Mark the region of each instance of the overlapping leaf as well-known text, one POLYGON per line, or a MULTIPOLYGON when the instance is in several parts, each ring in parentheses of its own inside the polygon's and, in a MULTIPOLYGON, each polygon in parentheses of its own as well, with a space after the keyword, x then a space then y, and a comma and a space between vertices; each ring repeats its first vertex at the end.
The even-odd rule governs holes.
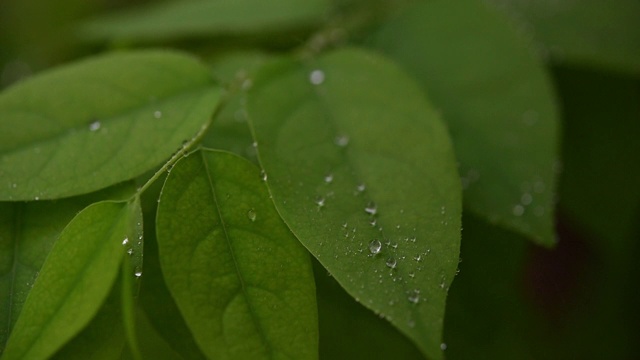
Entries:
POLYGON ((620 0, 605 2, 598 0, 520 1, 504 0, 489 0, 512 18, 520 27, 522 32, 532 36, 539 44, 541 53, 556 62, 625 72, 636 76, 640 76, 640 25, 640 2, 633 0, 620 0))
POLYGON ((51 356, 92 320, 110 291, 120 269, 119 265, 125 253, 122 243, 139 237, 137 223, 142 219, 138 202, 99 202, 90 206, 77 215, 62 233, 49 254, 27 298, 7 343, 2 360, 23 359, 46 359, 51 356))
POLYGON ((298 238, 354 298, 390 321, 413 340, 426 356, 436 359, 441 358, 440 343, 446 291, 454 275, 458 260, 461 205, 460 188, 451 144, 445 127, 420 90, 399 68, 376 54, 354 49, 346 49, 331 53, 307 64, 284 60, 263 67, 256 79, 248 100, 249 116, 257 143, 259 158, 268 178, 267 182, 279 213, 298 238))
POLYGON ((520 38, 506 19, 477 0, 451 1, 438 0, 419 3, 406 9, 401 15, 384 25, 372 36, 371 45, 381 50, 400 63, 417 78, 435 104, 441 109, 448 124, 460 165, 460 173, 465 189, 465 207, 497 223, 524 233, 540 244, 550 246, 554 243, 553 223, 556 158, 558 154, 557 110, 551 84, 543 66, 533 54, 526 41, 520 38))
POLYGON ((180 53, 161 51, 142 51, 129 53, 105 55, 47 72, 15 85, 0 95, 0 200, 25 200, 57 198, 90 192, 137 176, 153 168, 171 155, 183 142, 192 138, 208 121, 219 100, 220 90, 213 84, 208 69, 193 58, 180 53))
POLYGON ((237 0, 233 1, 217 0, 201 0, 199 1, 185 1, 166 2, 107 16, 90 21, 81 28, 81 34, 88 38, 101 39, 165 40, 185 37, 256 33, 280 30, 320 23, 328 12, 329 4, 327 0, 275 0, 270 1, 254 0, 237 0))
POLYGON ((0 270, 0 293, 7 295, 0 297, 0 349, 4 348, 7 339, 20 313, 25 300, 32 287, 45 260, 51 249, 65 227, 79 211, 94 202, 106 199, 124 199, 130 197, 134 189, 132 184, 127 183, 122 186, 118 186, 84 196, 61 200, 55 202, 51 201, 20 203, 0 203, 0 270))
POLYGON ((168 287, 202 351, 210 358, 223 359, 275 359, 280 358, 317 359, 317 312, 315 304, 315 289, 309 256, 279 217, 260 178, 258 168, 247 161, 229 153, 200 150, 179 161, 173 168, 163 188, 157 215, 157 234, 162 268, 168 287))

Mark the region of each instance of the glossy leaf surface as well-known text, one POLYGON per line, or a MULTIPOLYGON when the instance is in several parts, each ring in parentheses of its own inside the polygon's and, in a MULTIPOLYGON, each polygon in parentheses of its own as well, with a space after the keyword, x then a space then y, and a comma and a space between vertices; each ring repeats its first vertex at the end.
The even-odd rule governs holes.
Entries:
POLYGON ((557 111, 552 87, 544 68, 532 52, 527 42, 520 38, 503 15, 476 0, 452 1, 439 0, 416 4, 382 27, 371 39, 371 44, 390 56, 417 78, 429 97, 440 108, 449 127, 460 166, 459 171, 463 182, 465 207, 492 221, 525 234, 538 243, 548 246, 553 245, 553 195, 555 188, 554 166, 558 155, 557 111))
POLYGON ((180 53, 165 51, 141 51, 96 57, 43 73, 17 84, 0 94, 0 200, 25 200, 58 198, 90 192, 137 176, 155 167, 177 150, 183 142, 194 137, 209 120, 219 100, 220 90, 213 83, 208 69, 193 58, 180 53))
POLYGON ((316 359, 318 351, 315 289, 309 256, 305 249, 299 244, 279 217, 269 197, 265 184, 260 180, 259 169, 247 161, 230 153, 200 150, 177 162, 167 179, 161 195, 157 218, 157 233, 161 265, 168 287, 201 349, 209 358, 224 359, 274 359, 281 358, 316 359))
POLYGON ((100 202, 90 206, 77 215, 64 230, 56 242, 42 267, 33 287, 27 298, 7 343, 2 360, 21 359, 45 359, 51 356, 91 321, 109 293, 119 271, 121 261, 125 252, 122 245, 125 239, 137 238, 136 223, 140 218, 141 213, 137 203, 113 202, 100 202))
POLYGON ((446 292, 455 272, 458 260, 461 206, 460 189, 452 148, 445 127, 416 84, 396 66, 378 55, 360 50, 347 49, 334 52, 307 64, 284 60, 265 66, 257 76, 248 100, 249 116, 257 143, 259 160, 268 177, 267 183, 280 214, 298 238, 346 290, 355 299, 387 319, 413 340, 426 356, 441 359, 440 342, 446 292))

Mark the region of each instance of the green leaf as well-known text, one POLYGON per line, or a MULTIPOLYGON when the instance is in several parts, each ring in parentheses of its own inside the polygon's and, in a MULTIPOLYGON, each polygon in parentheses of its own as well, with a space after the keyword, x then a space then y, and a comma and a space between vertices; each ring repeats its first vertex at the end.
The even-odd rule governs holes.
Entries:
POLYGON ((451 144, 446 129, 417 86, 396 66, 378 55, 360 50, 348 49, 331 53, 307 65, 285 60, 262 67, 248 98, 249 117, 258 146, 259 160, 268 176, 268 185, 279 213, 297 237, 348 292, 364 305, 387 319, 413 340, 424 354, 433 359, 441 359, 440 342, 446 291, 454 275, 458 260, 461 206, 460 186, 451 144))
POLYGON ((162 40, 190 37, 255 33, 280 31, 296 27, 307 27, 320 23, 328 13, 329 3, 325 0, 274 0, 266 2, 262 0, 237 0, 233 1, 217 0, 201 0, 199 1, 165 2, 109 15, 89 21, 81 27, 80 34, 89 39, 133 39, 145 41, 162 40))
POLYGON ((50 252, 31 291, 28 296, 7 343, 2 360, 23 359, 45 359, 52 355, 86 326, 96 314, 110 291, 118 273, 121 261, 125 252, 122 245, 124 239, 137 238, 135 221, 140 217, 140 210, 137 202, 104 202, 94 203, 78 214, 64 230, 50 252))
POLYGON ((0 200, 24 200, 57 198, 90 192, 137 176, 157 166, 206 125, 220 97, 220 89, 213 84, 208 68, 189 57, 179 53, 163 51, 141 51, 131 53, 111 54, 86 60, 41 74, 7 89, 0 96, 0 168, 0 200))
POLYGON ((194 153, 176 163, 163 188, 157 215, 157 234, 162 268, 167 284, 196 340, 208 358, 225 359, 252 359, 275 358, 316 359, 318 350, 317 319, 314 284, 309 256, 280 219, 269 198, 266 186, 260 180, 259 169, 247 161, 229 153, 203 150, 194 153))
POLYGON ((114 187, 93 194, 56 201, 31 202, 27 203, 0 203, 0 293, 8 295, 0 297, 0 349, 3 349, 7 339, 20 313, 26 298, 31 289, 46 258, 63 229, 73 218, 80 211, 93 202, 106 199, 124 199, 130 197, 135 189, 130 182, 121 186, 114 187))
POLYGON ((626 72, 636 76, 640 75, 640 22, 640 3, 635 0, 618 0, 605 3, 599 0, 521 1, 489 0, 508 15, 520 26, 522 31, 532 36, 539 44, 542 53, 549 56, 555 62, 587 66, 609 70, 626 72))
POLYGON ((435 104, 441 109, 448 124, 460 165, 459 171, 463 182, 465 207, 491 221, 521 232, 540 244, 550 246, 554 244, 553 223, 555 179, 554 166, 558 152, 557 110, 551 83, 543 66, 534 56, 526 42, 519 37, 505 18, 477 0, 451 1, 439 0, 416 4, 382 27, 371 39, 371 45, 387 54, 401 64, 417 78, 435 104))
POLYGON ((88 325, 54 355, 53 360, 120 360, 125 343, 125 338, 122 321, 121 280, 116 280, 108 296, 97 313, 88 325))

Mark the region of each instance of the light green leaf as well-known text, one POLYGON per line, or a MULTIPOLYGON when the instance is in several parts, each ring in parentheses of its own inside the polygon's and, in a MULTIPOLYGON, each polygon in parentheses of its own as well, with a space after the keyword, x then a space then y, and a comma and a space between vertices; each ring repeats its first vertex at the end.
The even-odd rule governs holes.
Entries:
POLYGON ((140 175, 158 165, 206 125, 220 98, 220 88, 214 85, 207 67, 190 57, 179 53, 164 51, 142 51, 130 53, 112 54, 86 60, 41 74, 11 87, 0 95, 0 200, 24 200, 57 198, 90 192, 140 175))
POLYGON ((390 321, 417 344, 423 353, 433 359, 441 359, 440 343, 446 291, 454 275, 458 260, 461 207, 460 186, 451 145, 446 129, 417 86, 396 66, 376 54, 347 48, 306 64, 284 60, 264 67, 257 77, 248 99, 249 117, 257 143, 259 159, 268 177, 267 183, 280 214, 298 238, 347 291, 351 296, 390 321))
POLYGON ((476 0, 448 1, 438 0, 418 4, 408 8, 399 16, 383 26, 371 39, 371 44, 399 62, 418 79, 436 105, 440 107, 448 124, 460 165, 459 171, 463 182, 465 207, 492 221, 525 234, 538 243, 548 246, 554 245, 553 224, 553 194, 555 187, 554 164, 558 155, 557 111, 552 86, 543 66, 532 53, 526 42, 521 39, 501 15, 476 0))
POLYGON ((21 311, 22 307, 45 260, 55 242, 64 228, 73 218, 80 211, 93 202, 106 199, 125 199, 131 196, 135 189, 130 182, 121 186, 114 187, 93 194, 56 201, 50 201, 19 203, 0 203, 0 293, 7 296, 0 296, 0 354, 21 311))
POLYGON ((260 180, 258 167, 230 153, 202 150, 192 154, 176 163, 163 188, 157 215, 157 234, 162 268, 167 284, 198 344, 208 358, 223 359, 316 359, 318 354, 317 315, 314 284, 309 255, 293 236, 278 215, 269 198, 266 186, 260 180))
POLYGON ((132 39, 145 41, 162 40, 190 37, 256 33, 280 31, 296 27, 308 27, 320 23, 329 11, 329 2, 325 0, 274 0, 270 1, 256 0, 237 0, 233 1, 217 0, 202 0, 198 1, 185 1, 165 2, 109 15, 89 21, 81 27, 80 32, 87 39, 132 39))
POLYGON ((121 259, 125 253, 122 244, 125 239, 137 238, 136 221, 141 214, 138 203, 112 202, 105 201, 93 204, 78 214, 64 230, 56 242, 46 260, 24 305, 7 343, 2 360, 23 359, 46 359, 52 355, 86 326, 96 314, 110 291, 118 273, 121 259))
POLYGON ((506 0, 489 0, 506 13, 520 26, 522 31, 532 36, 539 44, 543 56, 549 56, 554 62, 588 66, 630 73, 636 76, 640 75, 640 1, 632 0, 620 0, 605 2, 598 0, 520 1, 506 0))

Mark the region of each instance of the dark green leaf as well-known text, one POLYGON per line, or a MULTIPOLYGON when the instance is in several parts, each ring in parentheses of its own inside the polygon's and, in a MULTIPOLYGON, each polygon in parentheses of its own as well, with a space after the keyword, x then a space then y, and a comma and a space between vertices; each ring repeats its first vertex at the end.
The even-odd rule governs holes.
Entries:
POLYGON ((184 37, 255 33, 280 30, 320 23, 328 12, 329 5, 327 0, 274 0, 270 1, 256 0, 237 0, 233 1, 215 0, 202 0, 198 1, 186 1, 166 2, 110 15, 86 23, 81 29, 81 33, 88 39, 122 39, 151 40, 172 39, 184 37))
POLYGON ((315 287, 308 253, 296 240, 279 217, 271 202, 265 185, 260 180, 258 168, 247 161, 228 153, 202 150, 192 154, 176 163, 165 183, 160 200, 157 219, 157 232, 162 268, 168 286, 197 342, 208 357, 219 359, 249 359, 278 358, 317 359, 317 312, 315 304, 315 287))
POLYGON ((77 215, 64 230, 50 252, 26 300, 8 341, 2 360, 23 359, 46 359, 52 355, 86 326, 96 314, 110 291, 118 273, 120 261, 125 253, 122 244, 126 239, 138 237, 135 223, 140 214, 138 203, 112 202, 100 202, 90 206, 77 215))
POLYGON ((521 232, 533 238, 537 243, 550 246, 554 243, 553 228, 553 195, 555 187, 554 165, 557 155, 557 112, 551 84, 543 66, 535 57, 526 42, 519 37, 506 19, 477 0, 450 1, 438 0, 416 4, 385 25, 373 37, 371 44, 400 63, 416 77, 436 105, 441 108, 453 139, 460 166, 459 171, 463 182, 465 207, 492 221, 521 232))
POLYGON ((426 356, 441 359, 440 342, 446 292, 455 272, 458 258, 461 208, 460 186, 451 145, 446 129, 417 86, 397 67, 380 56, 359 50, 347 49, 331 53, 307 65, 285 60, 264 67, 257 77, 248 99, 249 116, 257 143, 259 159, 268 176, 268 185, 280 214, 298 238, 354 298, 390 321, 413 340, 426 356))
POLYGON ((8 295, 0 297, 0 349, 3 349, 10 332, 20 313, 25 300, 46 258, 58 237, 65 227, 79 211, 94 202, 106 199, 124 199, 132 196, 134 188, 131 184, 126 184, 88 195, 57 201, 32 202, 26 203, 0 203, 0 293, 8 295))
POLYGON ((160 51, 143 51, 131 53, 105 55, 47 72, 15 85, 0 95, 0 200, 24 200, 57 198, 89 192, 135 177, 153 168, 171 155, 186 140, 190 139, 207 124, 220 96, 220 89, 213 85, 209 69, 192 58, 179 53, 160 51))
POLYGON ((538 42, 543 56, 550 56, 553 61, 563 63, 589 66, 626 72, 637 76, 640 75, 640 13, 640 2, 633 0, 620 0, 605 2, 598 0, 521 1, 520 1, 489 0, 512 18, 520 26, 522 31, 532 36, 538 42))

